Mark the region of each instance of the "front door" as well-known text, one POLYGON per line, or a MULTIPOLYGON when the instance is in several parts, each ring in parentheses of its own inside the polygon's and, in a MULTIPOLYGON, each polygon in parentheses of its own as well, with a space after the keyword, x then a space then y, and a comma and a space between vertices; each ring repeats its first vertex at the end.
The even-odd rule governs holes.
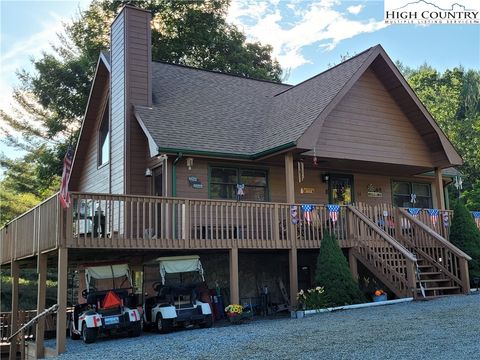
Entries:
POLYGON ((331 204, 348 205, 353 203, 353 175, 334 174, 329 175, 329 201, 331 204))

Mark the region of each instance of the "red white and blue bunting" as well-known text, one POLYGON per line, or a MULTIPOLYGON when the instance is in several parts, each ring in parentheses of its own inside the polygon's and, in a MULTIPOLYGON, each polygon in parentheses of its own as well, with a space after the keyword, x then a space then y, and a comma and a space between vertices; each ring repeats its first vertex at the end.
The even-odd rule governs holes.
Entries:
POLYGON ((408 208, 408 212, 413 216, 416 217, 420 213, 421 209, 422 208, 408 208))
POLYGON ((479 229, 480 229, 480 211, 472 211, 472 215, 476 224, 479 229))
POLYGON ((300 206, 303 213, 304 219, 309 225, 312 221, 312 217, 313 211, 315 208, 315 206, 310 204, 304 204, 300 206))
POLYGON ((437 224, 438 220, 439 210, 437 209, 427 209, 427 211, 429 215, 431 222, 435 225, 437 224))
POLYGON ((329 205, 326 205, 327 211, 328 209, 330 219, 335 223, 338 219, 338 217, 340 210, 340 205, 331 204, 327 204, 329 205))

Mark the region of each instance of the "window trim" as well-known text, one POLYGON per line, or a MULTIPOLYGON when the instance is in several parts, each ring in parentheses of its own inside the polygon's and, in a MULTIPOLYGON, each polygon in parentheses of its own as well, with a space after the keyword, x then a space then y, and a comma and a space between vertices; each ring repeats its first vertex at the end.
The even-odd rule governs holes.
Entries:
MULTIPOLYGON (((394 183, 396 182, 400 182, 407 183, 410 185, 410 189, 413 190, 413 184, 429 185, 430 194, 429 198, 431 199, 431 208, 435 207, 434 206, 434 194, 433 189, 432 182, 424 181, 420 181, 401 179, 391 179, 391 199, 392 205, 395 205, 395 200, 394 187, 394 183)), ((401 195, 405 196, 405 194, 398 194, 401 195)), ((428 198, 424 196, 420 197, 426 198, 428 198)), ((410 194, 407 195, 410 196, 410 194)))
MULTIPOLYGON (((233 169, 237 171, 237 182, 235 185, 239 183, 241 170, 261 171, 265 171, 266 182, 266 186, 251 186, 254 187, 264 187, 266 191, 265 192, 265 200, 260 202, 270 202, 270 197, 271 199, 270 193, 269 172, 269 168, 258 166, 246 166, 238 165, 236 166, 220 164, 208 164, 208 199, 215 200, 227 200, 232 201, 236 199, 213 199, 211 192, 212 178, 211 176, 212 168, 233 169)), ((252 201, 257 202, 254 200, 244 200, 247 201, 252 201)))
MULTIPOLYGON (((96 132, 97 136, 97 169, 101 169, 110 163, 111 153, 111 127, 109 103, 110 103, 108 98, 103 105, 102 112, 101 120, 97 126, 96 132), (108 140, 109 144, 108 155, 107 160, 101 164, 101 154, 102 150, 101 137, 101 133, 102 127, 106 121, 108 125, 108 140), (108 118, 104 119, 106 110, 108 113, 108 118)), ((107 96, 108 97, 108 93, 107 96)))

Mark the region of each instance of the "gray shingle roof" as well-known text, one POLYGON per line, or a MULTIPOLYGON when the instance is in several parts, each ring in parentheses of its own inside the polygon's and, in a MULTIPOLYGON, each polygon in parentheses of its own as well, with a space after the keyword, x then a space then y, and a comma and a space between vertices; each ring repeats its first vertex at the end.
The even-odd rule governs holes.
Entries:
POLYGON ((153 63, 153 108, 136 106, 135 111, 160 148, 235 154, 246 156, 251 156, 290 143, 294 143, 308 128, 345 85, 366 60, 374 48, 370 48, 362 53, 304 82, 294 86, 250 79, 197 69, 157 62, 153 63))

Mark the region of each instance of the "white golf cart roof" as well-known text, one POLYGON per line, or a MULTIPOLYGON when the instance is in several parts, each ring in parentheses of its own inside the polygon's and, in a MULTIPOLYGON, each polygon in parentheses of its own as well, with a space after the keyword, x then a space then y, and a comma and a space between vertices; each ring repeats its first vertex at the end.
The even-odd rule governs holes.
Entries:
POLYGON ((168 273, 177 273, 194 272, 198 272, 201 276, 204 281, 203 268, 200 259, 199 255, 191 255, 189 256, 184 256, 162 257, 157 258, 150 263, 158 263, 160 272, 162 279, 162 283, 165 284, 165 275, 168 273))
POLYGON ((89 266, 85 267, 85 274, 88 285, 90 279, 108 279, 121 277, 126 276, 130 281, 130 270, 128 264, 114 264, 110 265, 89 266))

